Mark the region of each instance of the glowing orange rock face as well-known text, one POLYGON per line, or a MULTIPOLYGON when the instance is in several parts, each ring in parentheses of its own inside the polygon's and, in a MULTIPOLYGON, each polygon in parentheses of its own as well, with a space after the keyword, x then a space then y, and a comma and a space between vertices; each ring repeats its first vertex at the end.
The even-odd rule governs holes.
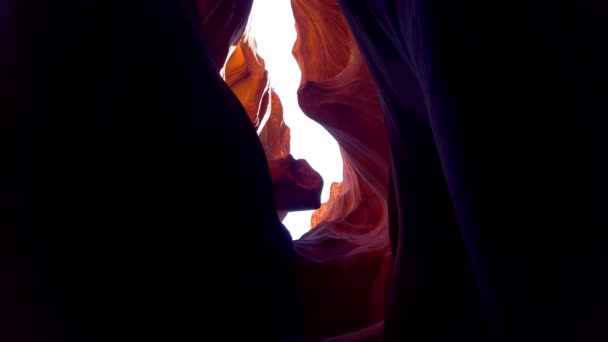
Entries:
POLYGON ((274 90, 272 88, 270 97, 271 101, 270 107, 271 114, 259 134, 260 139, 263 145, 268 160, 280 159, 288 156, 290 152, 290 128, 285 123, 283 119, 283 109, 280 99, 274 90))
MULTIPOLYGON (((235 94, 245 109, 255 127, 259 128, 262 120, 265 116, 267 112, 272 112, 270 97, 274 93, 270 87, 268 73, 265 68, 264 61, 255 52, 249 42, 245 39, 240 42, 234 49, 226 63, 224 73, 224 78, 227 84, 235 94)), ((282 113, 276 113, 281 108, 275 108, 275 112, 275 116, 280 116, 282 121, 282 113)), ((273 100, 278 100, 277 95, 273 100)))
POLYGON ((312 219, 314 228, 295 243, 298 259, 298 282, 300 286, 301 300, 305 308, 306 330, 314 335, 323 337, 338 335, 365 328, 382 321, 384 315, 386 290, 392 262, 388 232, 388 213, 389 153, 387 136, 375 83, 354 41, 336 0, 291 0, 298 34, 293 53, 302 71, 302 80, 298 94, 299 104, 307 115, 325 127, 340 145, 344 163, 344 175, 342 184, 333 184, 330 199, 315 212, 312 219))

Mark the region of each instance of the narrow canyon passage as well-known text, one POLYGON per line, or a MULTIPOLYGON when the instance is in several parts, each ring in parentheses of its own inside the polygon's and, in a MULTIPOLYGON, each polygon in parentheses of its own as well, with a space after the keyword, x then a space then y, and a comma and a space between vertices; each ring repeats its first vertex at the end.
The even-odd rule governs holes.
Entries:
POLYGON ((602 85, 608 84, 606 43, 608 6, 602 3, 451 1, 389 0, 102 0, 2 0, 0 12, 0 342, 207 341, 348 342, 456 341, 479 342, 608 342, 608 275, 606 193, 608 136, 603 120, 608 112, 602 85), (316 144, 322 151, 305 152, 316 144))
MULTIPOLYGON (((247 29, 238 46, 224 67, 226 81, 241 101, 258 130, 269 159, 271 175, 276 175, 276 157, 268 154, 271 143, 263 130, 273 130, 273 118, 279 113, 273 105, 269 113, 263 105, 268 92, 281 101, 283 119, 291 131, 290 154, 299 153, 313 168, 324 176, 325 185, 321 207, 312 214, 312 229, 294 242, 299 299, 304 310, 304 326, 308 334, 326 337, 335 336, 372 327, 376 334, 384 316, 386 295, 392 259, 389 238, 388 199, 388 178, 389 160, 387 135, 375 83, 353 39, 336 1, 302 0, 281 3, 259 0, 254 2, 247 29), (338 172, 343 173, 342 183, 333 182, 338 172), (331 149, 337 143, 340 147, 341 159, 337 148, 331 149), (336 163, 343 159, 344 169, 336 163), (260 129, 267 118, 266 126, 260 129)), ((311 218, 308 212, 291 212, 284 221, 289 229, 290 216, 304 215, 308 227, 311 218)), ((296 191, 288 194, 295 202, 301 197, 296 191)), ((273 176, 273 186, 277 189, 281 181, 273 176)), ((283 198, 275 195, 279 206, 283 198)), ((295 184, 304 186, 301 177, 295 184)))
MULTIPOLYGON (((270 79, 270 83, 279 97, 283 106, 283 115, 286 125, 290 127, 291 139, 291 154, 297 159, 305 159, 323 178, 324 186, 321 196, 321 203, 325 202, 329 199, 331 183, 342 181, 342 157, 335 139, 321 126, 303 114, 298 104, 297 91, 300 84, 301 72, 292 54, 292 49, 296 39, 295 23, 291 6, 289 1, 257 0, 253 4, 249 20, 249 33, 256 43, 256 51, 263 60, 270 79)), ((296 211, 289 213, 283 221, 294 239, 298 238, 310 229, 312 210, 296 211)))

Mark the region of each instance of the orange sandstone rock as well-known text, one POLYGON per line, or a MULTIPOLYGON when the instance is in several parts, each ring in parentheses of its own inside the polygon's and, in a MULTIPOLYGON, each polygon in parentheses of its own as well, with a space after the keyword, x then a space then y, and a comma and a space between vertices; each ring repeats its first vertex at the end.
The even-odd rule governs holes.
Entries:
POLYGON ((342 184, 333 184, 329 201, 313 214, 312 221, 314 228, 295 243, 298 259, 298 272, 301 300, 305 308, 306 330, 315 336, 324 337, 345 334, 381 322, 384 316, 386 292, 392 262, 388 231, 388 213, 389 153, 386 129, 375 84, 350 32, 336 0, 292 0, 298 38, 293 49, 293 53, 302 71, 302 81, 298 94, 299 103, 305 114, 325 127, 340 145, 344 163, 344 175, 342 184))
POLYGON ((267 113, 272 111, 270 97, 272 92, 270 86, 268 74, 265 68, 264 60, 255 53, 254 48, 254 43, 250 43, 245 37, 236 47, 226 62, 224 73, 224 78, 229 87, 230 87, 246 110, 252 122, 256 128, 259 128, 264 117, 267 113))

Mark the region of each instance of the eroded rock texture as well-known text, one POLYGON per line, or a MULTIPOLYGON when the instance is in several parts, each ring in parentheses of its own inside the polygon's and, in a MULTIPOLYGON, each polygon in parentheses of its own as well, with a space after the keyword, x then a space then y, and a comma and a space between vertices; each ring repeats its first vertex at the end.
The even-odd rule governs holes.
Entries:
POLYGON ((252 123, 257 130, 267 158, 272 179, 275 203, 282 218, 288 211, 314 209, 319 208, 323 181, 320 175, 304 160, 295 160, 290 154, 290 130, 283 120, 283 108, 278 95, 271 86, 270 78, 265 68, 264 61, 255 51, 255 42, 249 35, 244 35, 240 42, 234 48, 225 65, 224 78, 241 103, 245 108, 252 123))
POLYGON ((292 4, 298 34, 293 53, 302 71, 302 80, 298 95, 299 103, 304 113, 327 129, 340 146, 344 164, 344 175, 342 184, 332 184, 330 200, 313 214, 312 223, 314 228, 295 243, 298 259, 298 282, 305 311, 305 325, 308 333, 321 337, 333 336, 361 329, 379 322, 384 318, 386 286, 392 262, 388 231, 388 214, 389 154, 385 126, 375 84, 350 32, 336 0, 293 0, 292 4))

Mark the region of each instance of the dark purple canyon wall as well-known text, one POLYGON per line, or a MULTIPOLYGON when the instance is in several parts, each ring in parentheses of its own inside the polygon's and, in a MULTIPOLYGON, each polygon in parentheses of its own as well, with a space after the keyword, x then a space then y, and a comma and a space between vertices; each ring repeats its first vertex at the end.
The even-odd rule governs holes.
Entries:
POLYGON ((398 244, 384 337, 389 341, 601 341, 608 338, 607 292, 608 260, 601 232, 607 221, 599 209, 605 201, 605 159, 600 147, 606 145, 605 135, 599 132, 597 110, 606 106, 591 89, 605 75, 605 48, 601 47, 599 19, 607 8, 598 2, 581 4, 512 2, 499 4, 477 1, 339 1, 379 88, 387 123, 399 214, 398 244))

